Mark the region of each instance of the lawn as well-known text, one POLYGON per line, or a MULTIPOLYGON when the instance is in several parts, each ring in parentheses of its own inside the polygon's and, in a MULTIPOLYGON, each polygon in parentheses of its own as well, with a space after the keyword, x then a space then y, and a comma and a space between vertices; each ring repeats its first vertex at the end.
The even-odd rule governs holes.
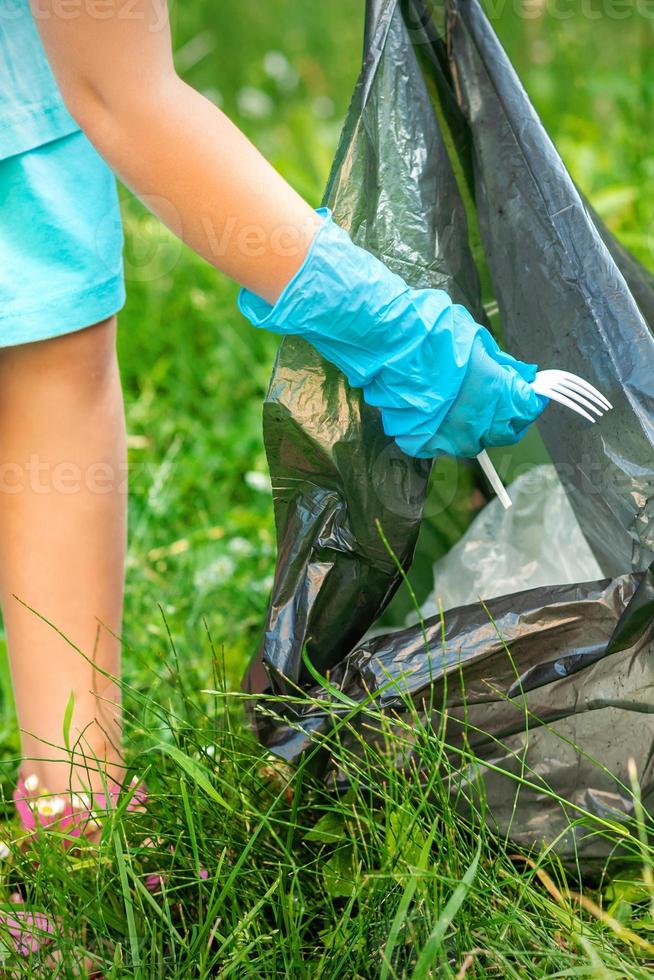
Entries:
MULTIPOLYGON (((249 328, 235 309, 236 287, 176 242, 123 190, 129 300, 121 317, 120 353, 125 392, 131 465, 129 561, 124 631, 124 679, 130 763, 149 785, 153 802, 145 815, 114 815, 99 847, 63 859, 53 842, 40 842, 38 866, 20 858, 4 870, 5 895, 18 875, 26 884, 30 905, 60 916, 64 936, 57 965, 7 963, 8 975, 79 976, 81 948, 90 950, 95 969, 104 977, 498 977, 648 977, 654 969, 652 854, 642 843, 642 869, 625 880, 580 882, 547 857, 525 860, 474 821, 468 825, 453 813, 446 789, 446 766, 433 739, 425 744, 425 765, 433 764, 434 779, 429 787, 373 759, 379 793, 367 793, 364 780, 340 800, 315 787, 308 772, 290 773, 266 758, 250 733, 237 687, 264 620, 275 559, 271 496, 261 432, 261 406, 277 345, 275 338, 249 328), (143 882, 152 874, 160 875, 160 891, 149 892, 143 882)), ((650 138, 654 95, 654 20, 636 2, 615 19, 617 4, 516 1, 489 5, 494 24, 573 176, 610 227, 650 268, 654 268, 654 155, 650 138)), ((180 0, 172 6, 177 63, 184 76, 230 113, 290 181, 317 206, 320 200, 361 57, 363 2, 336 0, 320 5, 284 0, 224 0, 219 4, 180 0)), ((19 747, 4 660, 1 716, 2 788, 9 801, 19 747)))

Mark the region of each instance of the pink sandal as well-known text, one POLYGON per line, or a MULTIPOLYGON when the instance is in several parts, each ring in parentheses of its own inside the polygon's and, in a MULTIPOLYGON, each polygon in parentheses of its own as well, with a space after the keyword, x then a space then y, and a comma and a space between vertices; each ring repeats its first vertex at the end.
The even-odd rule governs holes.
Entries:
MULTIPOLYGON (((75 841, 70 839, 92 834, 101 827, 98 816, 116 807, 122 787, 116 783, 112 783, 108 793, 55 795, 49 794, 46 788, 40 785, 35 775, 24 777, 19 774, 13 798, 21 825, 24 830, 34 833, 39 828, 53 827, 67 834, 69 839, 64 839, 64 847, 69 848, 75 841)), ((11 912, 0 910, 0 924, 6 927, 16 953, 23 957, 28 957, 45 949, 51 945, 56 936, 58 923, 43 913, 17 908, 11 912)), ((148 798, 146 786, 133 778, 129 787, 131 796, 127 805, 127 811, 143 811, 148 798)))
POLYGON ((43 913, 34 913, 18 908, 11 913, 0 911, 0 923, 6 926, 15 951, 18 955, 26 958, 42 951, 51 945, 56 936, 56 924, 43 913))
MULTIPOLYGON (((28 831, 34 831, 39 827, 54 827, 72 838, 88 835, 100 829, 99 813, 109 811, 116 806, 122 787, 117 783, 112 783, 107 794, 102 793, 88 794, 49 794, 46 787, 39 785, 36 775, 23 776, 19 775, 13 798, 22 827, 28 831)), ((139 784, 134 776, 128 788, 132 795, 127 805, 127 811, 142 811, 147 803, 147 790, 143 783, 139 784)), ((63 845, 68 848, 74 841, 66 840, 63 845)))

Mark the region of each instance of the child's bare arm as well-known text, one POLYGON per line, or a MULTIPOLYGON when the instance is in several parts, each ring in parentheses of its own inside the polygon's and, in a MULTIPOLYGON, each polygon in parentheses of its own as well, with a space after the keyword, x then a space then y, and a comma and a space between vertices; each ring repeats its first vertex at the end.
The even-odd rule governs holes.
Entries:
POLYGON ((484 446, 513 444, 545 406, 529 385, 537 370, 502 353, 489 333, 440 290, 415 290, 367 251, 358 248, 328 216, 322 222, 220 111, 176 76, 163 0, 98 0, 85 0, 64 17, 54 16, 59 0, 32 0, 47 52, 72 113, 113 168, 193 248, 246 287, 239 304, 252 323, 279 333, 304 336, 358 388, 368 403, 380 409, 384 428, 405 452, 415 456, 476 455, 484 446))
POLYGON ((165 0, 117 0, 77 5, 63 12, 57 0, 32 0, 35 20, 67 106, 102 155, 122 178, 184 241, 222 271, 272 303, 300 266, 320 220, 311 207, 292 189, 238 129, 218 108, 182 81, 175 72, 165 0))

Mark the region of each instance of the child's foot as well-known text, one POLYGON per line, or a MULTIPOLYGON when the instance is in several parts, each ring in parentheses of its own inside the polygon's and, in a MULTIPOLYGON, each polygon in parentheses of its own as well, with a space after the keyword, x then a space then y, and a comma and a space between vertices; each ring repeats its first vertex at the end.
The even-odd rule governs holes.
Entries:
MULTIPOLYGON (((83 835, 92 839, 100 833, 102 816, 116 807, 122 787, 117 783, 110 783, 107 793, 77 793, 51 794, 45 786, 39 784, 38 777, 33 774, 23 777, 20 773, 13 797, 21 824, 25 830, 34 832, 39 827, 51 827, 60 831, 68 838, 78 838, 83 835)), ((127 811, 144 810, 147 799, 147 791, 143 783, 138 784, 135 777, 127 790, 132 794, 127 806, 127 811)), ((74 841, 65 839, 65 846, 70 846, 74 841)))
POLYGON ((11 913, 0 911, 0 923, 6 928, 15 951, 21 957, 28 957, 42 951, 51 945, 56 934, 55 925, 44 913, 34 913, 18 908, 11 913))
MULTIPOLYGON (((122 789, 118 783, 110 784, 108 793, 80 794, 50 794, 34 774, 24 777, 20 773, 13 796, 20 822, 23 829, 34 834, 40 828, 52 828, 62 832, 65 847, 71 846, 76 838, 83 836, 93 839, 99 835, 102 816, 115 807, 122 789)), ((28 957, 47 948, 52 944, 56 931, 56 923, 44 913, 17 908, 10 913, 0 910, 0 924, 6 928, 17 955, 28 957)), ((132 794, 127 805, 129 811, 144 811, 147 800, 147 791, 143 783, 139 784, 133 779, 127 791, 132 794)))
MULTIPOLYGON (((29 976, 52 977, 59 974, 61 966, 61 957, 60 944, 62 939, 61 922, 57 919, 52 919, 41 913, 33 913, 23 908, 17 907, 9 911, 0 911, 0 922, 9 942, 18 956, 29 961, 29 976)), ((97 971, 95 961, 84 949, 79 949, 76 967, 73 968, 73 977, 101 978, 101 974, 97 971)), ((18 972, 6 970, 2 972, 3 977, 16 977, 26 975, 22 969, 18 972)), ((20 894, 10 897, 10 902, 21 904, 22 900, 20 894)))

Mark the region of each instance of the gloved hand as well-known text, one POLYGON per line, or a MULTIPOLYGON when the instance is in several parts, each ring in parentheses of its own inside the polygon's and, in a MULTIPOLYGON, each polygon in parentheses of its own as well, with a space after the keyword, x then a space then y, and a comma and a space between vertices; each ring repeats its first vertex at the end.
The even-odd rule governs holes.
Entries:
POLYGON ((549 400, 535 394, 529 383, 536 376, 536 366, 519 361, 501 350, 486 328, 479 328, 471 348, 468 366, 458 393, 443 421, 433 433, 419 425, 411 429, 404 416, 405 409, 386 406, 375 388, 368 391, 368 402, 380 406, 386 434, 393 436, 406 454, 423 458, 448 454, 460 457, 474 457, 485 447, 510 445, 520 440, 534 418, 538 416, 549 400))
POLYGON ((239 293, 239 308, 255 326, 304 337, 328 360, 342 370, 352 387, 362 387, 365 400, 380 409, 384 429, 409 456, 430 457, 448 453, 458 456, 474 456, 486 446, 507 445, 517 441, 546 404, 526 383, 534 378, 537 366, 525 364, 502 352, 486 329, 476 323, 464 307, 454 304, 443 290, 413 289, 366 250, 354 245, 345 231, 336 225, 328 208, 318 210, 324 217, 302 266, 273 306, 246 289, 239 293))

